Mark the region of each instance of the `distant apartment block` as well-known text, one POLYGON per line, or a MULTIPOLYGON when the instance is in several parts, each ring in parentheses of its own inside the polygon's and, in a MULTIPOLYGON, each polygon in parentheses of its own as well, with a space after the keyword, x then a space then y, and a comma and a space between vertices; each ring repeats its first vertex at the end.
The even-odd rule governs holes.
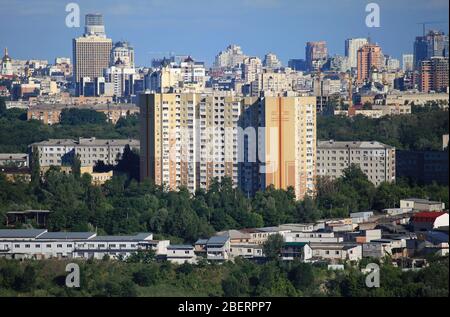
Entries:
POLYGON ((78 140, 66 139, 53 139, 31 144, 30 148, 32 152, 38 151, 39 155, 39 161, 40 167, 61 166, 70 165, 73 161, 74 157, 78 156, 81 162, 81 167, 90 166, 95 166, 97 162, 101 161, 106 165, 116 165, 118 160, 121 158, 126 146, 128 146, 132 149, 139 150, 139 141, 131 139, 113 139, 109 140, 92 138, 79 138, 78 140))
POLYGON ((359 166, 373 184, 377 186, 383 182, 391 182, 395 181, 396 162, 395 157, 395 148, 378 142, 344 142, 329 140, 331 141, 319 141, 317 147, 317 176, 328 176, 332 178, 337 178, 343 176, 343 170, 347 168, 352 164, 359 166))
POLYGON ((125 118, 131 115, 139 113, 139 107, 133 104, 90 104, 74 106, 76 105, 56 104, 40 104, 31 106, 27 110, 27 120, 38 120, 47 125, 59 124, 61 117, 61 112, 66 109, 84 109, 93 110, 105 114, 107 121, 116 124, 120 118, 125 118))
POLYGON ((427 93, 434 92, 447 92, 449 85, 449 79, 448 75, 449 71, 449 58, 439 57, 432 57, 431 59, 422 61, 420 69, 420 88, 421 92, 427 93))
POLYGON ((27 153, 0 153, 0 166, 17 167, 28 167, 29 165, 29 157, 27 153))
POLYGON ((442 185, 449 185, 449 155, 448 151, 414 151, 398 150, 396 153, 396 178, 406 178, 420 184, 431 184, 435 182, 442 185))

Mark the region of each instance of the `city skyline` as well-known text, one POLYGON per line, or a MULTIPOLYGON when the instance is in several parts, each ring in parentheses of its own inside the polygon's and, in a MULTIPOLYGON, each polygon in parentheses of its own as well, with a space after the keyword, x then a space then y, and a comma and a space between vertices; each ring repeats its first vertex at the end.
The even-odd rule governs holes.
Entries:
MULTIPOLYGON (((359 2, 352 0, 342 1, 339 7, 325 8, 322 0, 314 4, 297 1, 265 0, 244 1, 225 5, 218 2, 207 3, 202 0, 195 1, 186 6, 181 6, 179 1, 137 1, 132 4, 125 4, 118 1, 97 1, 93 4, 86 1, 78 1, 80 8, 80 28, 69 28, 65 26, 65 7, 67 3, 52 0, 48 0, 37 5, 18 1, 11 3, 0 1, 1 12, 10 12, 0 22, 0 45, 8 48, 13 59, 46 59, 50 61, 59 56, 71 56, 71 40, 83 33, 85 13, 99 12, 105 17, 106 35, 116 41, 127 40, 134 46, 136 53, 136 64, 142 66, 149 65, 152 58, 164 56, 170 53, 191 55, 197 60, 201 60, 211 65, 217 53, 230 44, 234 43, 241 46, 246 55, 264 56, 268 52, 274 52, 286 66, 288 59, 305 58, 305 46, 308 41, 326 41, 330 55, 344 55, 344 43, 347 38, 366 37, 370 34, 371 39, 382 47, 384 53, 400 59, 402 54, 412 53, 415 36, 421 35, 422 27, 416 23, 427 21, 447 21, 448 1, 435 0, 425 3, 416 1, 412 4, 408 0, 408 15, 404 11, 405 5, 403 0, 391 4, 384 0, 378 2, 381 12, 381 28, 368 28, 365 24, 367 2, 359 2), (11 22, 10 17, 14 17, 16 28, 13 33, 6 30, 11 22), (318 23, 311 11, 316 11, 320 8, 320 19, 318 23), (145 28, 153 28, 155 32, 141 31, 145 28), (252 30, 252 35, 248 36, 246 30, 252 30), (275 23, 267 23, 268 19, 272 19, 275 23), (279 36, 285 30, 286 36, 279 36), (46 45, 38 44, 44 40, 46 45), (293 41, 292 34, 298 39, 293 41), (206 47, 204 41, 210 43, 206 47), (342 19, 345 23, 338 23, 342 19), (208 28, 201 27, 208 24, 208 28)), ((448 33, 448 22, 429 25, 428 29, 438 29, 448 33)))

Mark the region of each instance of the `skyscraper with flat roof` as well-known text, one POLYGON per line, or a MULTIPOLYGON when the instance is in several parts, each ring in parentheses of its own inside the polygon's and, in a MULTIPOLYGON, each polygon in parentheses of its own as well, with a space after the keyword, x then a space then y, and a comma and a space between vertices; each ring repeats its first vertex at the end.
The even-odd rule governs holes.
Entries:
POLYGON ((373 68, 380 70, 383 64, 383 55, 381 49, 381 47, 376 44, 365 44, 358 50, 357 59, 357 82, 362 83, 370 77, 371 72, 373 68))
POLYGON ((328 53, 327 46, 325 41, 320 41, 316 42, 306 42, 305 55, 307 66, 310 71, 316 70, 322 66, 326 61, 328 57, 328 53))
POLYGON ((83 36, 73 39, 73 64, 74 80, 77 84, 77 94, 80 94, 79 84, 82 78, 87 77, 93 80, 99 77, 103 77, 104 69, 109 67, 110 63, 110 58, 112 46, 112 40, 106 37, 104 32, 103 17, 98 14, 87 14, 86 19, 85 33, 83 36))

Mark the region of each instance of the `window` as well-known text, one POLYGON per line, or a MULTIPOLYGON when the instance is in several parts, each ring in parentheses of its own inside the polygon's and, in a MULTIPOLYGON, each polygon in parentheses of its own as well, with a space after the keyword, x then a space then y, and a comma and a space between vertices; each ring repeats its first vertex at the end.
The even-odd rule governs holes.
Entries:
POLYGON ((25 244, 25 248, 30 248, 30 244, 25 244))
POLYGON ((57 244, 57 248, 62 248, 62 244, 57 244))

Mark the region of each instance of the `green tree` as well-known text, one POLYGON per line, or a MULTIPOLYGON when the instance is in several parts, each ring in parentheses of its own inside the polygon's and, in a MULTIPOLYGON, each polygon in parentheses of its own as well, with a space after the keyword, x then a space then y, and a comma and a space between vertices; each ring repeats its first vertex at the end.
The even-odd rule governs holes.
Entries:
POLYGON ((275 235, 270 235, 267 240, 263 245, 263 252, 267 259, 271 260, 276 260, 280 258, 281 252, 282 249, 284 244, 284 240, 282 236, 279 234, 273 234, 275 235))

